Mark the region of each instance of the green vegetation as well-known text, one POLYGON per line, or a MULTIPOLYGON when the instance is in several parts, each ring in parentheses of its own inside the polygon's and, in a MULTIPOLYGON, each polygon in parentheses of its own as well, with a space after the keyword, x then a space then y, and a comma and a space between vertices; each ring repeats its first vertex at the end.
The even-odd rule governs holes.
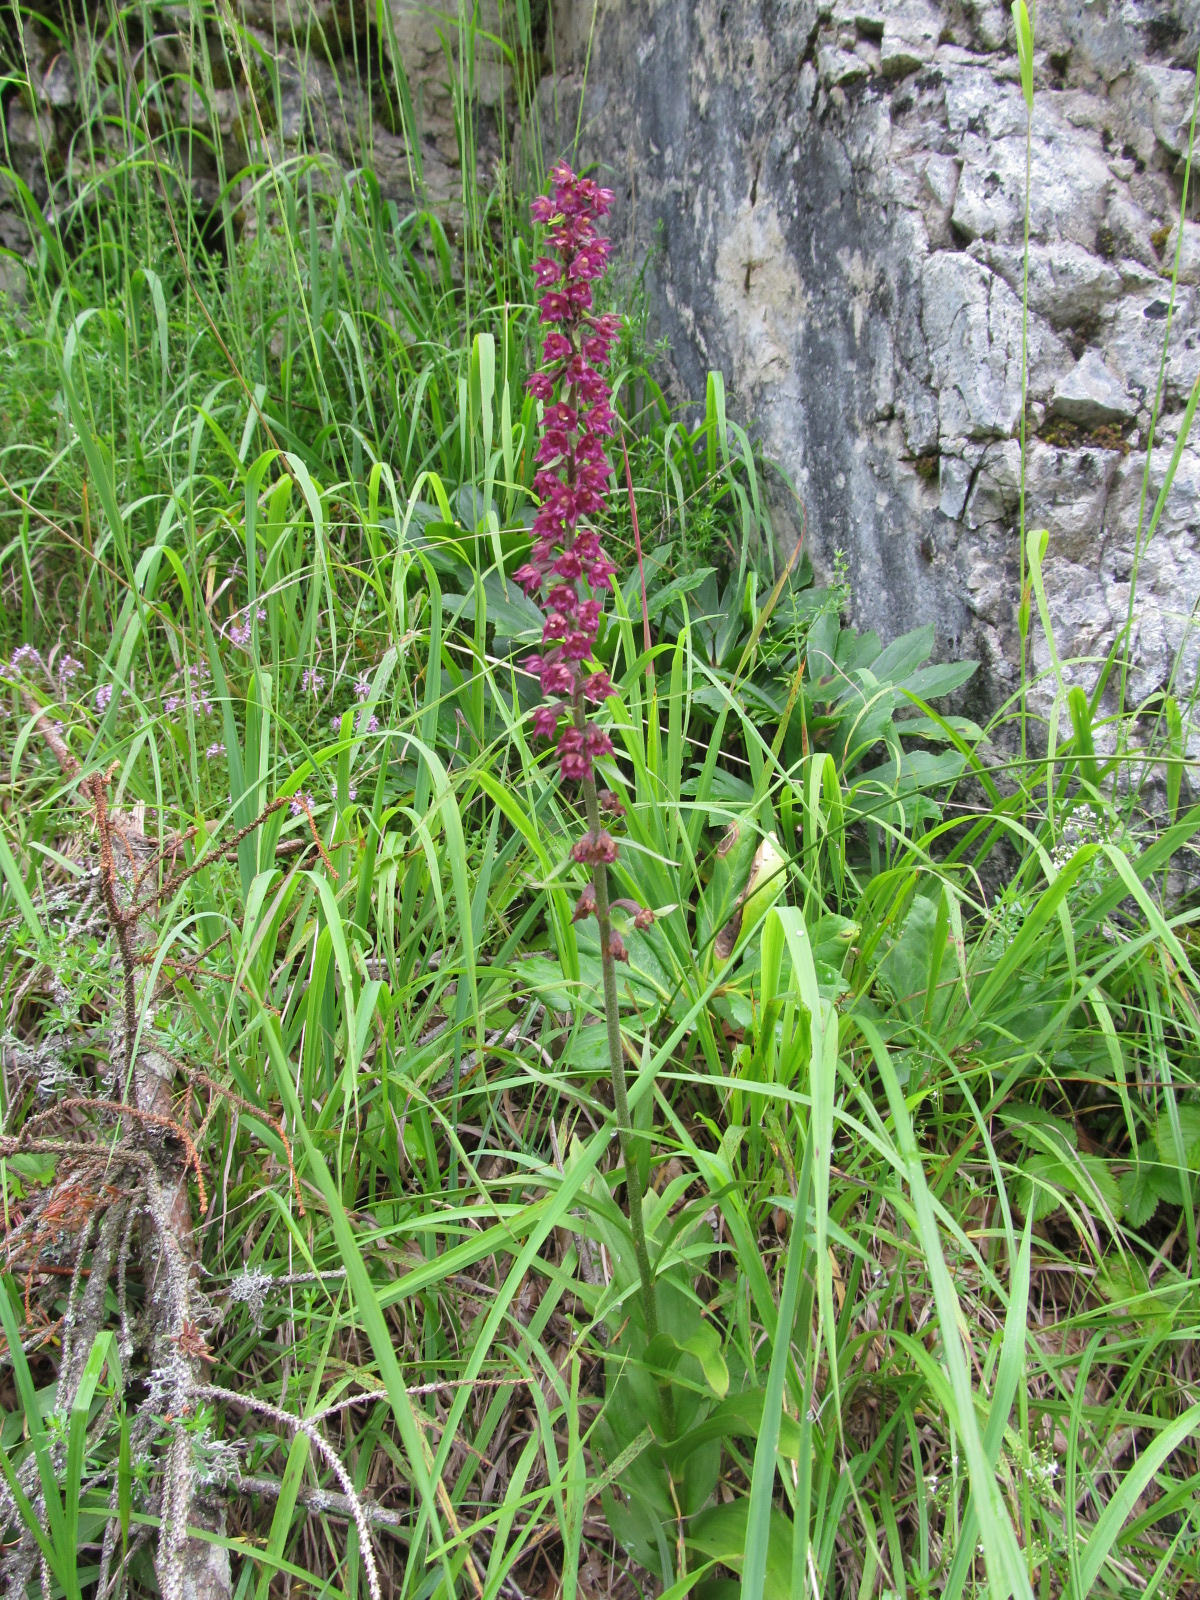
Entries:
MULTIPOLYGON (((1200 1024, 1190 764, 1195 685, 1125 706, 1124 639, 1107 662, 1059 663, 981 727, 950 710, 973 665, 933 663, 930 630, 882 644, 844 625, 845 588, 815 589, 804 559, 781 560, 770 515, 792 492, 727 410, 719 373, 693 406, 666 402, 629 263, 605 291, 630 320, 613 368, 621 429, 607 538, 621 571, 596 647, 621 692, 602 712, 617 751, 601 775, 625 806, 618 893, 656 912, 652 928, 622 925, 621 1024, 661 1334, 647 1347, 612 1109, 594 922, 573 923, 579 802, 529 728, 539 689, 521 669, 541 621, 510 577, 528 549, 538 414, 523 385, 539 358, 527 198, 541 174, 523 145, 490 199, 465 186, 462 227, 383 201, 369 171, 334 182, 318 157, 255 158, 205 212, 185 178, 205 128, 180 121, 160 76, 94 74, 78 164, 23 192, 33 263, 0 309, 0 548, 5 667, 0 880, 4 1385, 1 1389, 6 1581, 56 1594, 179 1594, 198 1561, 228 1596, 806 1595, 1189 1595, 1200 1582, 1200 1024)), ((253 39, 194 6, 197 86, 241 80, 253 39)), ((1037 530, 1026 537, 1022 632, 1050 634, 1037 530)))

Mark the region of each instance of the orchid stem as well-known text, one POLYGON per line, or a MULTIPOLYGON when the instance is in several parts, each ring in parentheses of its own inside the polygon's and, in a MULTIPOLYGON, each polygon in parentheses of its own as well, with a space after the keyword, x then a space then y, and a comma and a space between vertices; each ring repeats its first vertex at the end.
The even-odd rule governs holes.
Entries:
MULTIPOLYGON (((629 1215, 640 1281, 647 1345, 656 1340, 659 1331, 656 1292, 645 1232, 642 1189, 632 1146, 632 1126, 629 1111, 619 1017, 616 963, 610 951, 611 924, 607 864, 598 860, 592 868, 599 936, 609 1056, 619 1142, 625 1170, 629 1215)), ((583 780, 583 790, 589 826, 594 836, 600 833, 600 812, 594 777, 583 780)), ((675 1428, 674 1400, 669 1380, 659 1380, 659 1395, 667 1436, 673 1436, 675 1428)))
MULTIPOLYGON (((630 1220, 642 1292, 643 1309, 648 1340, 653 1340, 658 1334, 657 1302, 645 1231, 642 1192, 632 1147, 632 1126, 630 1118, 620 1030, 616 964, 610 950, 611 923, 607 864, 598 860, 592 869, 599 934, 610 1067, 614 1096, 618 1138, 625 1169, 630 1220)), ((601 826, 597 791, 594 777, 582 782, 589 827, 598 836, 601 826)))

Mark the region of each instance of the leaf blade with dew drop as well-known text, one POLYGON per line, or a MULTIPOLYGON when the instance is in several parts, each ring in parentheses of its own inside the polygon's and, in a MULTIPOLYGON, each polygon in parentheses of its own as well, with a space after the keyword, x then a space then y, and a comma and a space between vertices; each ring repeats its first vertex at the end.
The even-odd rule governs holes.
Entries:
POLYGON ((38 944, 42 944, 44 936, 40 921, 22 875, 10 849, 4 830, 0 826, 0 869, 21 915, 38 944))
POLYGON ((313 521, 315 561, 324 588, 328 609, 331 651, 336 658, 338 650, 336 624, 337 609, 334 600, 323 499, 305 463, 293 452, 285 452, 285 458, 306 503, 313 521))
MULTIPOLYGON (((784 1390, 791 1358, 792 1335, 809 1248, 807 1213, 811 1191, 815 1217, 818 1291, 826 1340, 833 1349, 834 1325, 830 1271, 826 1242, 833 1080, 836 1074, 837 1022, 822 1006, 806 928, 799 912, 790 908, 772 908, 767 917, 782 930, 792 960, 795 979, 809 1017, 809 1076, 812 1110, 796 1193, 795 1210, 764 1401, 762 1424, 755 1451, 747 1522, 742 1594, 750 1600, 764 1600, 772 1529, 773 1493, 784 1390)), ((836 1351, 830 1369, 836 1389, 836 1351)))
POLYGON ((267 1600, 273 1575, 273 1563, 284 1558, 299 1492, 309 1458, 311 1446, 309 1436, 301 1429, 296 1429, 288 1449, 279 1492, 266 1541, 264 1553, 265 1557, 254 1600, 267 1600))
POLYGON ((1169 694, 1165 701, 1165 715, 1168 732, 1168 745, 1170 756, 1166 777, 1168 814, 1172 824, 1177 819, 1186 752, 1183 718, 1176 698, 1169 694))
POLYGON ((166 406, 169 369, 169 330, 164 290, 160 276, 150 266, 141 266, 133 275, 133 282, 143 281, 149 290, 154 311, 159 350, 162 404, 166 406))
POLYGON ((65 1513, 59 1490, 49 1439, 28 1362, 21 1344, 21 1334, 9 1295, 8 1280, 0 1278, 0 1320, 7 1343, 17 1391, 36 1461, 48 1528, 44 1530, 41 1521, 21 1487, 6 1450, 0 1450, 0 1465, 26 1526, 33 1535, 51 1570, 62 1586, 67 1600, 79 1600, 75 1542, 69 1539, 65 1513))
POLYGON ((942 1250, 938 1224, 907 1105, 887 1043, 869 1018, 858 1015, 854 1020, 872 1056, 883 1083, 894 1126, 897 1153, 902 1164, 914 1209, 916 1226, 931 1281, 942 1342, 942 1362, 947 1373, 950 1417, 967 1459, 972 1495, 976 1503, 990 1581, 1006 1584, 1018 1600, 1032 1600, 1032 1590, 1025 1566, 979 1431, 970 1376, 962 1346, 959 1302, 942 1250))
MULTIPOLYGON (((260 1028, 277 1088, 294 1130, 299 1136, 316 1183, 323 1194, 351 1290, 383 1379, 384 1387, 403 1442, 422 1507, 422 1519, 428 1518, 435 1539, 441 1542, 439 1514, 433 1481, 426 1467, 423 1444, 415 1414, 393 1346, 392 1334, 344 1205, 342 1194, 308 1128, 284 1050, 277 1019, 264 1008, 260 1014, 260 1028)), ((453 1582, 447 1559, 443 1556, 443 1574, 452 1594, 453 1582)), ((412 1561, 416 1547, 416 1540, 409 1554, 412 1561)), ((256 994, 255 1001, 262 1008, 262 998, 256 994)))
MULTIPOLYGON (((993 1468, 999 1459, 1009 1415, 1017 1393, 1025 1361, 1027 1332, 1026 1323, 1030 1284, 1034 1210, 1032 1206, 1028 1210, 1019 1252, 1011 1270, 1008 1307, 1003 1328, 1000 1357, 990 1402, 983 1440, 984 1451, 993 1468)), ((966 1581, 971 1561, 975 1551, 978 1513, 972 1499, 965 1511, 944 1592, 944 1600, 957 1600, 966 1581)))
POLYGON ((1076 684, 1068 692, 1067 700, 1069 713, 1075 736, 1076 757, 1082 777, 1099 796, 1100 790, 1100 774, 1097 762, 1092 727, 1091 713, 1086 692, 1076 684))
POLYGON ((68 1447, 64 1479, 67 1534, 72 1548, 78 1548, 80 1500, 83 1484, 87 1443, 87 1431, 92 1401, 104 1367, 114 1356, 112 1331, 102 1329, 95 1335, 71 1402, 68 1426, 68 1447))

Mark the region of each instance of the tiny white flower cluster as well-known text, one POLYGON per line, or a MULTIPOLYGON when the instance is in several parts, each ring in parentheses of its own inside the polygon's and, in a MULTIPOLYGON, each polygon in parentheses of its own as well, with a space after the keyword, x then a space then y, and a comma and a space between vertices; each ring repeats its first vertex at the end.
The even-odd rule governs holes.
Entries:
POLYGON ((1055 872, 1061 872, 1068 866, 1080 849, 1086 845, 1100 842, 1099 835, 1095 827, 1084 820, 1073 818, 1065 824, 1051 853, 1051 862, 1055 872))
MULTIPOLYGON (((1079 814, 1070 818, 1062 828, 1050 858, 1055 872, 1062 872, 1082 848, 1089 845, 1114 845, 1124 853, 1130 853, 1130 841, 1123 829, 1118 828, 1115 832, 1105 827, 1092 814, 1079 814)), ((1111 870, 1102 853, 1098 853, 1082 867, 1077 883, 1081 886, 1092 886, 1107 880, 1111 870)))
POLYGON ((1051 1489, 1060 1471, 1060 1464, 1052 1449, 1048 1446, 1030 1452, 1024 1466, 1024 1474, 1031 1487, 1044 1492, 1051 1489))

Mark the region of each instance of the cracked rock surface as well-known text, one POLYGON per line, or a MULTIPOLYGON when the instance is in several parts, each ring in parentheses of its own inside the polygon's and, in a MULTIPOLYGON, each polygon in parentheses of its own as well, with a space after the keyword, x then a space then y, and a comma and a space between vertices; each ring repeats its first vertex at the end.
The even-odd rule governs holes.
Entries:
MULTIPOLYGON (((702 395, 708 368, 724 369, 735 412, 752 421, 805 500, 811 557, 821 577, 840 547, 848 556, 854 620, 887 636, 932 621, 942 653, 980 658, 980 694, 995 704, 1016 681, 1022 306, 1027 120, 1007 6, 964 0, 601 0, 591 41, 592 0, 561 0, 554 15, 560 77, 541 97, 545 123, 568 149, 583 92, 581 160, 597 162, 618 197, 612 235, 635 258, 652 249, 653 332, 668 336, 681 394, 702 395)), ((1050 532, 1045 572, 1062 657, 1103 654, 1125 620, 1135 554, 1149 424, 1166 323, 1200 32, 1200 9, 1188 0, 1039 0, 1031 140, 1027 521, 1050 532)), ((1200 596, 1200 437, 1184 448, 1172 498, 1140 565, 1134 701, 1170 684, 1187 697, 1200 651, 1191 617, 1200 596)), ((1186 223, 1146 511, 1148 522, 1200 364, 1200 225, 1186 223)), ((1035 666, 1050 660, 1035 626, 1035 666)), ((781 514, 780 539, 796 536, 781 514)))

